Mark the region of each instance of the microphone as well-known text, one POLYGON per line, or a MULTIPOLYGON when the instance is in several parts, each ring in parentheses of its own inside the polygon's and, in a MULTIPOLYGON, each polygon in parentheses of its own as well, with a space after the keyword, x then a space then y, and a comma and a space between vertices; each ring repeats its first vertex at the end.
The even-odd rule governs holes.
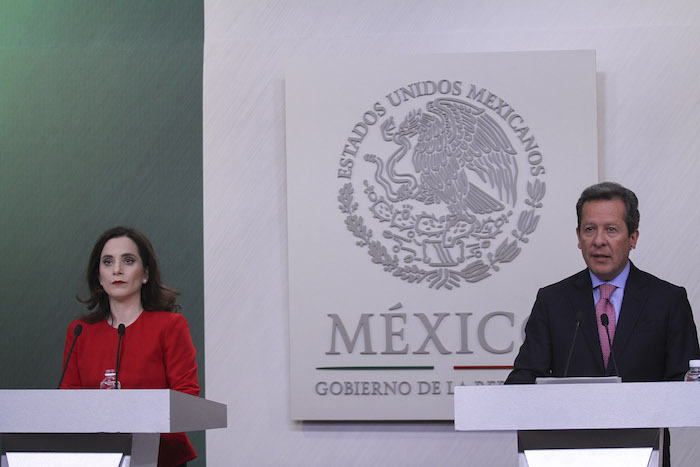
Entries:
POLYGON ((617 367, 612 345, 610 337, 609 328, 608 330, 609 320, 607 314, 603 313, 601 316, 601 322, 604 327, 606 331, 608 341, 610 350, 610 355, 612 359, 615 371, 615 376, 619 376, 618 368, 617 367))
POLYGON ((577 334, 583 315, 582 311, 578 311, 575 316, 576 324, 574 336, 571 345, 564 373, 564 377, 567 377, 570 363, 572 356, 576 338, 577 334))
POLYGON ((115 389, 120 389, 121 387, 119 380, 119 376, 120 354, 120 350, 122 339, 125 333, 125 328, 124 324, 120 324, 118 327, 119 340, 118 345, 116 365, 115 378, 115 389))
POLYGON ((57 387, 57 389, 60 389, 63 380, 65 375, 70 358, 76 341, 78 337, 82 332, 83 326, 78 323, 74 329, 74 338, 71 346, 69 352, 68 356, 64 365, 63 371, 57 387))

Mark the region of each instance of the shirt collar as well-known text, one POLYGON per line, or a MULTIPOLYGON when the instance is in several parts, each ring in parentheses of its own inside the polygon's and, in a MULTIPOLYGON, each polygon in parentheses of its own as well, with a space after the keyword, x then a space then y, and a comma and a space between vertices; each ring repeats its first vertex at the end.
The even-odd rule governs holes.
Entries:
POLYGON ((595 289, 602 284, 607 283, 614 285, 619 289, 624 289, 627 280, 630 272, 630 262, 628 259, 627 265, 620 274, 613 279, 609 281, 602 281, 589 270, 589 272, 592 282, 593 288, 595 289))

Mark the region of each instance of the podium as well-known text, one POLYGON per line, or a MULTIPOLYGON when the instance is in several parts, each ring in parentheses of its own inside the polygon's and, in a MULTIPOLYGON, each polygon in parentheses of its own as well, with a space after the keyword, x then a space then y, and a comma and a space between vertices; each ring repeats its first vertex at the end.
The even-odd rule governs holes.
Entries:
POLYGON ((25 465, 27 455, 45 456, 54 454, 50 463, 56 465, 99 465, 112 465, 120 467, 156 467, 160 434, 223 428, 227 426, 226 405, 167 389, 124 389, 120 390, 0 390, 0 443, 2 447, 0 466, 25 465), (82 458, 77 453, 84 453, 82 458))
POLYGON ((584 454, 584 449, 607 448, 648 448, 646 465, 653 466, 661 465, 664 427, 700 427, 700 406, 696 403, 700 394, 700 385, 681 382, 652 382, 615 384, 601 383, 536 385, 480 386, 456 386, 454 395, 455 415, 455 430, 460 431, 518 431, 518 466, 529 466, 527 451, 544 450, 568 450, 569 454, 584 454))

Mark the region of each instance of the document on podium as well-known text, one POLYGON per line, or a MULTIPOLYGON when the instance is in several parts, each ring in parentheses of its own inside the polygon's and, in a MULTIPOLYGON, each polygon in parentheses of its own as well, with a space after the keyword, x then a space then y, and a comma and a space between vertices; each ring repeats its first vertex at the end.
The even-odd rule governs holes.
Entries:
POLYGON ((536 378, 536 384, 570 384, 593 383, 621 383, 622 381, 621 377, 617 376, 607 376, 603 377, 540 377, 536 378))

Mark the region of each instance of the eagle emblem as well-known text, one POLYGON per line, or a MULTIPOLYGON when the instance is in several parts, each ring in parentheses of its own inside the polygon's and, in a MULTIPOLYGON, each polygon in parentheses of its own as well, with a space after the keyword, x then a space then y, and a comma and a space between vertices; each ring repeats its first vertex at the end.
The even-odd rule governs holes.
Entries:
POLYGON ((483 280, 499 269, 499 264, 513 261, 520 254, 521 246, 536 229, 546 185, 539 178, 527 181, 527 199, 519 203, 520 176, 516 143, 522 143, 512 130, 510 137, 499 121, 486 108, 465 100, 451 97, 440 97, 426 103, 425 108, 411 109, 397 126, 393 116, 389 116, 378 126, 382 151, 364 152, 363 160, 369 165, 369 176, 363 180, 364 199, 373 224, 382 227, 382 240, 374 239, 372 230, 358 213, 359 203, 355 202, 355 191, 352 183, 346 183, 340 188, 338 198, 347 228, 358 238, 357 245, 367 247, 373 262, 382 265, 386 271, 409 282, 425 282, 431 287, 451 290, 463 281, 473 283, 483 280))

